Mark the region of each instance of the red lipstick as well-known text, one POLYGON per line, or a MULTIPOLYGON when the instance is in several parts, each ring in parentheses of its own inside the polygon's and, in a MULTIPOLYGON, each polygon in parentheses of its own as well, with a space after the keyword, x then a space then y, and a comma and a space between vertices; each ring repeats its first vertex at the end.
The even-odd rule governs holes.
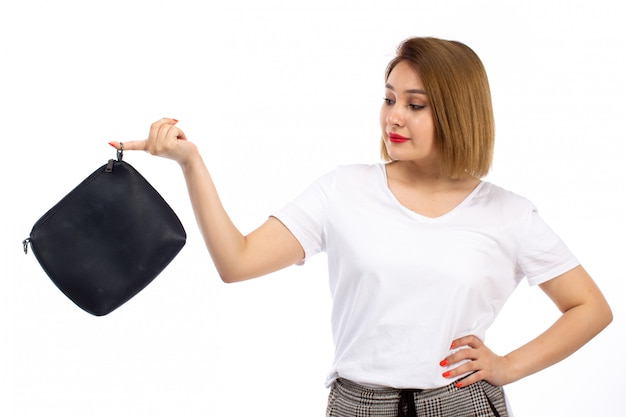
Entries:
POLYGON ((391 143, 403 143, 409 140, 411 140, 410 139, 398 134, 391 132, 387 134, 391 143))

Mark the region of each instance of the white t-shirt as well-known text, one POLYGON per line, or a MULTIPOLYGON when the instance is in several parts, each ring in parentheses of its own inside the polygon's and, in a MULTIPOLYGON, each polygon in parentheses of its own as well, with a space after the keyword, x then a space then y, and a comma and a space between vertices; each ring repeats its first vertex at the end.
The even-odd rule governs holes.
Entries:
POLYGON ((452 382, 444 377, 439 362, 450 353, 450 343, 456 338, 472 334, 483 340, 487 329, 524 275, 531 285, 540 284, 577 266, 578 262, 561 240, 541 219, 532 203, 517 195, 484 181, 462 202, 448 213, 436 218, 423 217, 402 206, 388 188, 384 164, 342 166, 320 178, 293 201, 274 214, 296 237, 305 250, 305 260, 322 251, 327 252, 331 295, 333 299, 332 332, 335 344, 335 357, 327 382, 329 386, 337 376, 365 385, 425 389, 444 386, 452 382))

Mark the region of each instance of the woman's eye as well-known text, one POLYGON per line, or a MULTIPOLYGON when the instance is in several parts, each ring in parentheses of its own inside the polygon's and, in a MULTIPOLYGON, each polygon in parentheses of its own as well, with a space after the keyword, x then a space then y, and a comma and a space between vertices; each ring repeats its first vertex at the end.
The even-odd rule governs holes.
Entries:
POLYGON ((387 98, 382 99, 384 100, 385 104, 389 105, 393 105, 395 103, 393 99, 387 98))
POLYGON ((409 108, 412 110, 420 110, 426 107, 423 105, 413 104, 409 104, 409 108))

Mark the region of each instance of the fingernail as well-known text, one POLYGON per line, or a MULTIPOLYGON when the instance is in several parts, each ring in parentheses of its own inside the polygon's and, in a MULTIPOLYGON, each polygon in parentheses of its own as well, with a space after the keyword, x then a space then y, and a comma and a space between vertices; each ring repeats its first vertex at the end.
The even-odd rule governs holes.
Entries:
POLYGON ((109 145, 117 149, 117 147, 114 142, 109 142, 109 145))
POLYGON ((455 347, 455 342, 453 341, 450 346, 450 350, 451 349, 455 347))
POLYGON ((171 119, 176 123, 178 123, 178 120, 176 119, 171 119))
POLYGON ((447 366, 447 360, 445 359, 440 362, 440 366, 445 367, 443 366, 447 366))
POLYGON ((444 378, 448 378, 450 375, 450 371, 447 371, 442 374, 442 375, 444 378))
POLYGON ((456 389, 457 388, 460 388, 464 385, 460 382, 459 382, 455 384, 456 389))

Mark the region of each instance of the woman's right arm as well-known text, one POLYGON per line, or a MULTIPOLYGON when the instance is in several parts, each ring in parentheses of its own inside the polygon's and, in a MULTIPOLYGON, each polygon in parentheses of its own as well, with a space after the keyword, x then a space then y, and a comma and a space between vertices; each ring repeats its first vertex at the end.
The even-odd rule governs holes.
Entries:
MULTIPOLYGON (((187 140, 182 130, 176 127, 177 120, 172 119, 162 119, 152 124, 148 139, 141 141, 124 142, 124 150, 143 150, 152 154, 176 160, 182 169, 195 216, 200 230, 218 273, 224 282, 237 282, 267 274, 296 263, 304 258, 304 251, 298 241, 280 221, 272 217, 251 233, 245 236, 235 227, 223 206, 208 170, 196 146, 187 140)), ((118 143, 112 144, 119 148, 118 143)))

